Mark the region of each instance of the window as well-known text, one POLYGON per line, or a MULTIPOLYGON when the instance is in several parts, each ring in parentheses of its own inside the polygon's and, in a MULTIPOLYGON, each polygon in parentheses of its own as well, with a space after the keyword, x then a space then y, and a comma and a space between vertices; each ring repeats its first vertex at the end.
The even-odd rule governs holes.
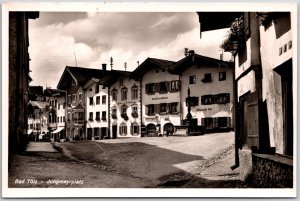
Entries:
POLYGON ((131 91, 132 95, 132 99, 138 99, 138 87, 134 86, 133 88, 132 86, 132 93, 131 91))
POLYGON ((179 109, 178 111, 178 104, 179 106, 178 102, 172 102, 174 103, 170 103, 170 110, 169 108, 170 113, 178 113, 179 109))
POLYGON ((113 119, 116 119, 117 117, 117 109, 116 108, 112 108, 112 114, 111 114, 113 119))
POLYGON ((165 103, 161 103, 160 106, 160 113, 166 113, 167 111, 167 104, 165 103))
POLYGON ((121 107, 121 114, 127 114, 127 106, 125 105, 121 107))
POLYGON ((95 120, 98 121, 100 120, 100 112, 96 112, 96 116, 95 120))
POLYGON ((204 74, 204 79, 203 77, 202 82, 205 82, 203 83, 207 82, 211 82, 212 81, 211 74, 212 73, 208 73, 204 74))
POLYGON ((65 115, 63 118, 63 123, 65 123, 65 115))
POLYGON ((176 91, 180 90, 180 81, 178 80, 174 80, 176 81, 171 81, 171 91, 176 91))
POLYGON ((99 105, 100 103, 100 96, 96 96, 96 104, 99 105))
POLYGON ((120 87, 123 86, 123 79, 120 79, 119 81, 119 85, 120 87))
POLYGON ((154 94, 155 93, 154 88, 154 83, 148 83, 150 84, 146 84, 145 87, 146 94, 154 94))
POLYGON ((90 97, 89 100, 89 105, 93 105, 93 97, 90 97))
POLYGON ((81 91, 78 95, 78 100, 81 101, 82 101, 82 95, 81 91))
POLYGON ((93 121, 93 112, 89 112, 89 121, 93 121))
POLYGON ((131 134, 134 135, 138 135, 139 133, 139 125, 137 124, 132 124, 131 129, 131 134))
POLYGON ((228 93, 220 93, 222 94, 211 95, 207 95, 201 96, 201 104, 203 105, 220 104, 225 104, 230 102, 230 94, 228 93))
POLYGON ((112 99, 113 101, 117 101, 117 92, 118 94, 117 90, 112 90, 112 99))
POLYGON ((71 120, 71 114, 69 112, 67 115, 67 121, 70 122, 71 120))
POLYGON ((63 109, 65 109, 65 104, 67 103, 63 102, 63 109))
POLYGON ((78 112, 78 120, 84 120, 84 112, 78 112))
POLYGON ((68 102, 71 102, 72 101, 71 96, 72 95, 68 95, 68 102))
POLYGON ((132 116, 134 117, 138 117, 138 110, 137 106, 133 106, 132 109, 132 116))
POLYGON ((193 76, 189 76, 189 84, 196 84, 196 75, 191 75, 193 76))
POLYGON ((29 127, 31 129, 33 129, 33 124, 30 124, 29 127))
POLYGON ((58 102, 58 110, 60 110, 60 104, 58 102))
POLYGON ((95 87, 95 93, 99 93, 99 84, 96 84, 95 87))
POLYGON ((167 82, 160 82, 159 85, 159 93, 166 93, 167 91, 167 82))
POLYGON ((63 121, 63 117, 60 117, 60 121, 62 124, 63 121))
POLYGON ((186 98, 186 105, 187 107, 189 102, 190 106, 194 107, 192 106, 198 106, 199 104, 199 97, 191 96, 193 97, 188 98, 190 99, 186 98))
POLYGON ((155 110, 153 109, 155 109, 155 105, 153 104, 151 104, 147 106, 148 112, 147 110, 147 115, 154 115, 155 114, 155 110))
POLYGON ((73 94, 72 96, 72 100, 73 102, 76 101, 76 94, 73 94))
POLYGON ((127 134, 127 126, 124 124, 119 127, 120 135, 122 136, 126 136, 127 134))
POLYGON ((60 120, 58 116, 57 118, 57 123, 59 123, 59 119, 60 120))
POLYGON ((104 94, 102 97, 102 104, 106 104, 106 96, 104 94))
POLYGON ((102 120, 104 120, 105 122, 106 118, 106 111, 102 111, 102 120))
POLYGON ((226 72, 219 72, 219 81, 223 81, 226 80, 226 72))
POLYGON ((124 87, 121 91, 121 100, 127 100, 127 89, 125 88, 124 87))

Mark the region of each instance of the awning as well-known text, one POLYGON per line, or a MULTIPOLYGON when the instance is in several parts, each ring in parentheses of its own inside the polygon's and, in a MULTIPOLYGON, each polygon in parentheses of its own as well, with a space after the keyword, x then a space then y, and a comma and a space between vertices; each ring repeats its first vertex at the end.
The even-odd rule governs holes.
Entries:
POLYGON ((34 131, 31 129, 29 129, 27 132, 28 136, 29 135, 34 131))
POLYGON ((52 132, 50 133, 57 133, 64 129, 64 127, 59 127, 59 128, 52 132))

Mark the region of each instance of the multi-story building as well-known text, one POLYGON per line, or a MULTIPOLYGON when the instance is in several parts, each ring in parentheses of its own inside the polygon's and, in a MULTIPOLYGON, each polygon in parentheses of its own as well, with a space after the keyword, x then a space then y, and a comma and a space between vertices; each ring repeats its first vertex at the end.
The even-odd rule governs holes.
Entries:
POLYGON ((113 139, 121 137, 141 137, 141 105, 140 82, 136 81, 130 77, 130 72, 113 70, 103 78, 100 82, 109 87, 109 127, 111 131, 111 136, 113 139))
POLYGON ((141 82, 141 99, 142 97, 141 106, 141 119, 142 121, 141 126, 144 127, 145 125, 147 135, 153 135, 174 134, 174 125, 180 125, 181 123, 180 93, 180 87, 181 85, 179 76, 171 73, 169 68, 176 63, 175 62, 159 59, 151 58, 147 58, 141 65, 132 72, 132 77, 141 82))
POLYGON ((44 91, 44 96, 47 97, 49 104, 49 121, 48 128, 51 134, 50 136, 53 141, 58 141, 65 138, 65 108, 66 92, 58 89, 54 89, 46 88, 44 91))
MULTIPOLYGON (((233 67, 234 69, 233 63, 226 62, 196 54, 192 51, 190 54, 172 66, 172 72, 180 75, 181 90, 180 92, 181 112, 183 120, 187 119, 188 111, 187 102, 189 97, 189 103, 191 107, 191 112, 192 117, 191 121, 194 121, 193 125, 200 125, 205 128, 205 132, 218 131, 224 129, 228 130, 233 128, 232 124, 233 104, 233 67), (188 88, 190 90, 190 94, 188 98, 188 88)), ((172 89, 178 85, 178 84, 174 82, 170 84, 172 89)))
POLYGON ((14 12, 10 11, 9 14, 9 30, 7 33, 9 37, 9 55, 9 94, 8 98, 9 102, 8 111, 9 115, 5 119, 9 120, 8 127, 9 125, 9 158, 14 153, 25 148, 26 143, 27 131, 28 127, 27 120, 28 95, 29 83, 32 80, 29 75, 30 70, 29 65, 30 60, 28 50, 29 44, 28 29, 28 23, 29 19, 35 19, 39 17, 39 12, 14 12))
POLYGON ((43 135, 49 134, 48 125, 49 107, 49 103, 45 101, 29 101, 28 110, 29 111, 28 118, 28 126, 29 124, 28 134, 31 136, 30 139, 35 141, 42 140, 43 135))
POLYGON ((99 79, 93 78, 92 78, 84 85, 83 89, 85 90, 86 113, 86 117, 85 117, 87 122, 86 126, 87 140, 97 140, 109 137, 108 126, 108 88, 100 84, 99 83, 99 79))
POLYGON ((236 165, 232 168, 240 166, 244 177, 251 175, 253 183, 257 187, 293 187, 293 166, 295 123, 295 95, 293 91, 295 84, 296 67, 293 49, 296 35, 296 25, 297 17, 296 12, 259 12, 231 13, 224 12, 222 13, 198 13, 202 31, 206 31, 214 29, 226 28, 226 24, 231 24, 230 31, 227 39, 223 42, 222 47, 227 51, 232 52, 235 57, 235 68, 236 120, 236 165))
POLYGON ((87 123, 86 114, 86 108, 87 102, 84 88, 83 88, 85 84, 93 78, 99 79, 103 77, 107 73, 106 68, 101 70, 102 69, 91 69, 79 67, 73 67, 67 66, 65 69, 59 82, 57 88, 66 91, 67 95, 66 116, 66 137, 71 140, 87 139, 86 127, 87 123))

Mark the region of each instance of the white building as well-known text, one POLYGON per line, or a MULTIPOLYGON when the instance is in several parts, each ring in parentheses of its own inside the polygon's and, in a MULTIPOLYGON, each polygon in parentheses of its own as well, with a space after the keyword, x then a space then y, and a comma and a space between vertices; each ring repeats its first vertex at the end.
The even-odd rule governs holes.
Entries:
POLYGON ((141 109, 140 82, 136 81, 130 77, 130 72, 113 70, 110 74, 103 78, 102 83, 109 87, 109 125, 111 133, 111 136, 114 140, 115 138, 130 137, 140 137, 141 131, 141 109))
POLYGON ((103 137, 108 137, 109 132, 108 131, 108 88, 103 86, 99 84, 99 79, 93 78, 92 78, 85 84, 83 88, 85 91, 86 113, 86 118, 85 118, 87 121, 86 126, 87 140, 97 140, 105 138, 103 137))
POLYGON ((172 72, 180 75, 181 87, 180 99, 182 111, 182 120, 186 119, 188 112, 187 104, 188 92, 188 87, 190 90, 190 97, 191 113, 192 117, 195 122, 195 125, 199 125, 203 126, 206 132, 213 131, 217 131, 221 129, 232 129, 233 105, 234 100, 233 93, 233 83, 234 79, 233 70, 234 68, 233 63, 221 61, 216 59, 211 58, 192 53, 176 63, 172 68, 172 72))
POLYGON ((170 74, 170 68, 175 62, 164 60, 151 58, 147 58, 131 75, 142 82, 141 88, 142 100, 142 126, 146 126, 146 135, 153 135, 174 134, 174 125, 181 125, 181 120, 180 113, 181 115, 180 102, 180 89, 181 83, 178 75, 170 74))

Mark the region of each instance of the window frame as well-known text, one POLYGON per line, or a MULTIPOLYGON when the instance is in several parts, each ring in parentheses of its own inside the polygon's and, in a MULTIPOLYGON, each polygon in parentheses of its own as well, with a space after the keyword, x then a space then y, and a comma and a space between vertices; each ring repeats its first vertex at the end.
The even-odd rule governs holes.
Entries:
POLYGON ((192 75, 190 76, 189 77, 189 84, 196 84, 196 75, 192 75))

